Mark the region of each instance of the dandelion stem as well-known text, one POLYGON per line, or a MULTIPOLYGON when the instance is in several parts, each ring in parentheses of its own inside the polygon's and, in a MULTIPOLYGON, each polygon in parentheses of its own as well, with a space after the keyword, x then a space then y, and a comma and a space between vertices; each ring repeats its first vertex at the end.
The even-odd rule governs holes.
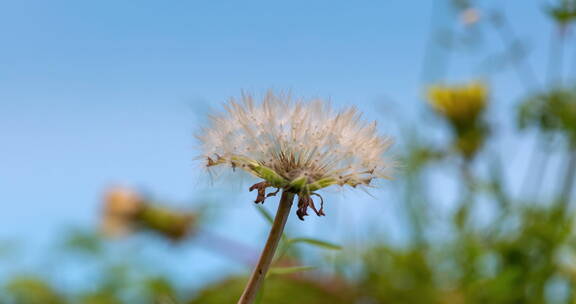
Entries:
POLYGON ((287 191, 283 191, 275 218, 264 248, 242 295, 237 303, 240 304, 252 304, 258 292, 261 287, 283 233, 284 228, 291 208, 293 203, 294 194, 287 191))

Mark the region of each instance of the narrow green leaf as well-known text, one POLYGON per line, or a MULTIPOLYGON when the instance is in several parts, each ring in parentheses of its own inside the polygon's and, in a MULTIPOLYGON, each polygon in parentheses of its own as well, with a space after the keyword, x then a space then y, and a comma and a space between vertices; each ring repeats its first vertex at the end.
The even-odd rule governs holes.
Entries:
MULTIPOLYGON (((274 220, 273 216, 262 206, 256 206, 256 208, 260 214, 264 217, 269 224, 272 225, 274 220)), ((289 242, 289 241, 285 233, 282 233, 282 241, 288 244, 289 242)))
POLYGON ((299 272, 312 270, 316 268, 317 267, 311 266, 294 266, 292 267, 275 267, 270 269, 267 275, 267 276, 274 275, 282 275, 295 273, 299 272))
POLYGON ((256 208, 261 215, 272 225, 274 220, 273 217, 264 207, 260 206, 256 206, 256 208))
POLYGON ((341 250, 342 248, 341 246, 324 241, 319 240, 310 238, 296 238, 288 240, 291 243, 305 243, 316 246, 326 249, 331 250, 341 250))

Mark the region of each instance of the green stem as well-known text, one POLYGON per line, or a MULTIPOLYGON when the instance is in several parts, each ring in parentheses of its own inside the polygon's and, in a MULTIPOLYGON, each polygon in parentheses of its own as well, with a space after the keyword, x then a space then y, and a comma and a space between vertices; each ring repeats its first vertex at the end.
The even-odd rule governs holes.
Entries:
MULTIPOLYGON (((536 74, 524 56, 516 61, 516 59, 512 60, 513 67, 517 74, 519 80, 528 91, 537 89, 538 83, 536 74)), ((505 48, 513 48, 515 44, 517 44, 519 40, 512 28, 503 15, 498 14, 491 18, 494 26, 505 48)))
POLYGON ((283 191, 275 218, 267 240, 265 246, 241 297, 237 303, 240 304, 249 304, 253 303, 256 296, 263 283, 280 240, 293 202, 294 194, 286 191, 283 191))
POLYGON ((574 183, 576 176, 576 147, 574 147, 570 150, 570 154, 568 162, 567 167, 566 175, 564 179, 564 183, 560 195, 560 203, 566 206, 569 202, 571 198, 571 194, 574 183))
POLYGON ((527 166, 525 176, 524 176, 521 188, 521 193, 523 196, 519 199, 525 199, 529 198, 532 200, 537 200, 542 182, 546 174, 550 156, 550 152, 547 147, 549 146, 549 138, 544 136, 540 130, 536 135, 533 152, 531 152, 530 161, 531 166, 527 166), (540 147, 545 146, 545 151, 540 151, 540 147))

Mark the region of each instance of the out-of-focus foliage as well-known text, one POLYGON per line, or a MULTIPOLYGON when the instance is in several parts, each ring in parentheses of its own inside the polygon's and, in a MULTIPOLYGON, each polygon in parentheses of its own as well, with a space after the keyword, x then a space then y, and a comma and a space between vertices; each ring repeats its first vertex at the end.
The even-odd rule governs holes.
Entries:
POLYGON ((51 286, 46 281, 41 278, 30 276, 13 277, 11 280, 6 286, 6 292, 10 295, 9 300, 15 303, 44 304, 58 304, 64 302, 64 298, 51 286))
POLYGON ((573 303, 572 289, 576 281, 569 267, 563 264, 561 256, 574 245, 575 239, 573 233, 573 216, 567 216, 558 208, 528 208, 512 212, 491 225, 487 231, 463 232, 455 241, 431 246, 400 249, 380 245, 368 250, 364 262, 364 266, 359 284, 359 292, 379 303, 550 303, 552 298, 546 291, 554 287, 563 288, 565 293, 562 303, 573 303), (505 227, 516 221, 517 227, 505 227))
POLYGON ((128 259, 124 256, 119 256, 99 234, 82 230, 72 229, 51 255, 55 254, 60 259, 50 262, 59 264, 56 273, 49 273, 58 277, 61 271, 66 271, 65 263, 80 263, 76 267, 81 269, 87 267, 93 269, 82 272, 87 281, 71 289, 67 286, 51 282, 52 280, 45 275, 36 275, 26 274, 13 276, 4 282, 0 288, 0 303, 29 304, 41 303, 54 304, 110 304, 133 303, 175 303, 179 296, 172 281, 163 275, 155 274, 147 268, 142 266, 141 257, 133 256, 128 259))
POLYGON ((546 12, 561 26, 566 26, 573 22, 576 18, 576 1, 572 0, 558 0, 551 5, 546 8, 546 12))
POLYGON ((576 144, 576 89, 568 88, 556 88, 547 92, 536 94, 527 98, 521 105, 519 111, 519 124, 521 128, 534 127, 547 132, 557 132, 566 135, 573 144, 576 144))
MULTIPOLYGON (((274 303, 281 304, 300 303, 304 304, 327 303, 341 304, 353 302, 355 298, 351 289, 342 282, 324 282, 320 279, 316 280, 308 279, 296 276, 271 276, 266 280, 264 292, 260 297, 260 303, 274 303)), ((236 303, 242 292, 247 279, 243 277, 239 278, 232 278, 211 286, 204 290, 193 300, 188 304, 205 304, 236 303)))

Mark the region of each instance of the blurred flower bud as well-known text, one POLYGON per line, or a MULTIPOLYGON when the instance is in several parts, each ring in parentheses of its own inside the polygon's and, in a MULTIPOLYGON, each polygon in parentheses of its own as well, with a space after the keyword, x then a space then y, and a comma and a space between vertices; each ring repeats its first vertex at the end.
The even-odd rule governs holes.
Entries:
POLYGON ((138 218, 140 227, 159 234, 174 241, 179 241, 193 234, 195 225, 197 222, 197 215, 190 212, 176 212, 165 207, 161 207, 147 204, 142 209, 138 218))
POLYGON ((462 23, 463 24, 467 26, 471 26, 478 22, 480 19, 480 13, 478 9, 472 8, 467 8, 460 13, 460 19, 462 23))
POLYGON ((134 228, 134 222, 143 205, 142 200, 137 193, 128 188, 120 187, 114 187, 108 190, 107 190, 104 196, 104 207, 101 225, 102 230, 106 236, 121 236, 130 233, 134 228))
POLYGON ((192 227, 196 222, 197 217, 196 213, 175 211, 168 208, 155 205, 148 199, 144 198, 133 190, 127 188, 115 187, 106 191, 104 198, 104 210, 102 218, 102 229, 105 235, 115 237, 121 236, 140 231, 150 231, 172 240, 177 241, 182 239, 190 235, 192 231, 192 227))

